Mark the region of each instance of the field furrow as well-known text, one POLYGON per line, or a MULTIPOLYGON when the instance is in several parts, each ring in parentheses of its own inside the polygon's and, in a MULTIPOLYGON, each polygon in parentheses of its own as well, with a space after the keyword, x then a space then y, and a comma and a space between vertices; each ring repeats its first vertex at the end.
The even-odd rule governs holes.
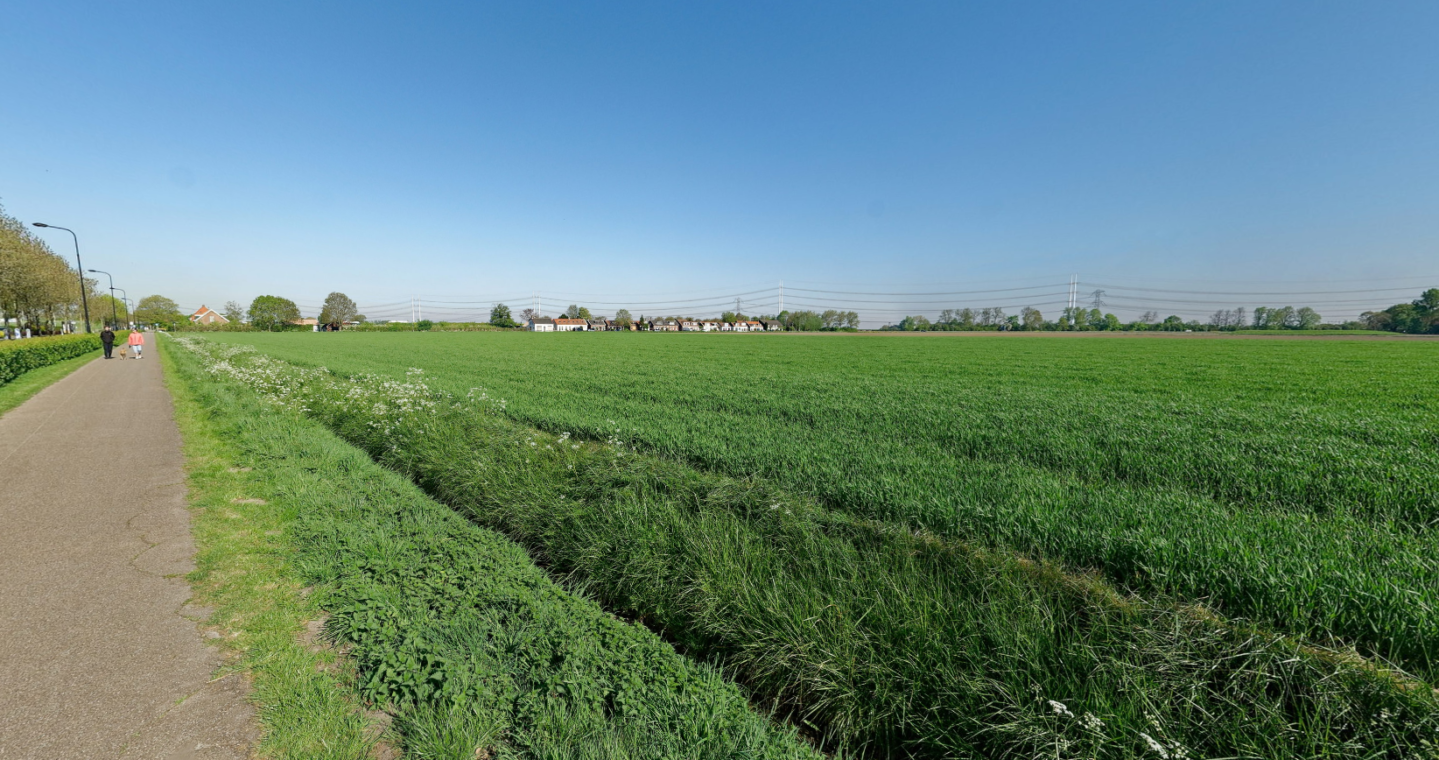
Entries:
POLYGON ((507 419, 503 403, 483 392, 449 395, 427 387, 413 370, 405 381, 361 377, 351 380, 243 353, 196 346, 209 354, 212 374, 246 383, 274 400, 315 417, 448 504, 526 545, 551 572, 579 580, 613 610, 638 617, 696 656, 715 658, 747 683, 755 699, 818 729, 830 745, 884 756, 1021 757, 1077 752, 1092 757, 1144 757, 1157 745, 1173 755, 1254 757, 1405 757, 1422 749, 1439 727, 1439 708, 1429 687, 1362 661, 1158 596, 1147 600, 1119 595, 1102 580, 888 522, 857 519, 765 481, 707 473, 672 460, 636 452, 613 432, 607 442, 582 442, 567 434, 546 434, 507 419))
POLYGON ((888 340, 872 337, 573 335, 338 335, 324 336, 221 335, 301 363, 397 378, 408 367, 425 367, 434 385, 462 395, 475 385, 506 401, 510 418, 596 441, 615 436, 631 445, 715 472, 763 477, 836 511, 890 522, 1103 574, 1122 589, 1204 602, 1226 615, 1388 659, 1432 681, 1439 662, 1439 401, 1425 383, 1439 367, 1439 344, 1256 341, 888 340))

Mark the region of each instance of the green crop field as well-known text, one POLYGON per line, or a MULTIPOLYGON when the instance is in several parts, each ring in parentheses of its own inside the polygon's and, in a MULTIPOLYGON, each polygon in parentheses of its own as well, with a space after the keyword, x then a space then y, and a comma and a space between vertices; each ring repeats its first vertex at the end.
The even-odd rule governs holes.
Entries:
POLYGON ((1115 340, 602 334, 221 334, 205 340, 246 344, 289 364, 211 351, 212 373, 241 381, 316 418, 465 515, 522 543, 553 572, 582 583, 613 611, 641 619, 695 656, 725 665, 760 703, 811 729, 828 746, 890 756, 1432 757, 1439 726, 1432 685, 1439 677, 1439 358, 1437 342, 1300 340, 1115 340))

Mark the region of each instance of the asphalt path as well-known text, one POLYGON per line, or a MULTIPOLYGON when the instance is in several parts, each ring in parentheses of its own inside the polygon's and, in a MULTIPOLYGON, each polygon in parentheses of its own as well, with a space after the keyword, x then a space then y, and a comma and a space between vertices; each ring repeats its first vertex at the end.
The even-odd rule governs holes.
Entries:
POLYGON ((199 760, 245 758, 258 733, 239 676, 214 677, 223 659, 195 624, 209 612, 186 605, 191 592, 183 576, 194 568, 180 439, 151 333, 142 360, 96 359, 0 417, 0 759, 119 758, 123 760, 199 760))

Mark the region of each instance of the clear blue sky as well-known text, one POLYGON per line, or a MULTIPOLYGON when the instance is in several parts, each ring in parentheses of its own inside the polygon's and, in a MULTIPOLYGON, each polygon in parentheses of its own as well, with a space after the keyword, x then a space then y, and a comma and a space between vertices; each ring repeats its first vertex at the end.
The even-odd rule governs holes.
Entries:
MULTIPOLYGON (((270 293, 317 305, 329 290, 344 290, 365 306, 422 295, 484 300, 543 291, 563 300, 710 297, 775 285, 851 291, 967 290, 1068 280, 1214 291, 1292 291, 1298 282, 1333 281, 1333 289, 1413 287, 1414 293, 1375 294, 1376 306, 1414 297, 1420 285, 1439 285, 1439 2, 945 3, 115 3, 24 0, 7 5, 0 28, 0 65, 6 89, 0 120, 0 201, 13 216, 75 227, 90 266, 111 270, 132 297, 162 292, 189 307, 270 293)), ((885 320, 909 305, 859 308, 870 324, 885 320)), ((50 233, 56 251, 69 253, 69 239, 50 233)), ((988 294, 948 305, 985 306, 988 294)))

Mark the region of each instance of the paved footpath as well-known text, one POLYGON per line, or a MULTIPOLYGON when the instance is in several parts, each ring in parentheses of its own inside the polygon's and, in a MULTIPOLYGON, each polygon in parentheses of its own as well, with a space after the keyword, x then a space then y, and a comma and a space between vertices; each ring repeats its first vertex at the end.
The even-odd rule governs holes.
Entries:
POLYGON ((194 620, 206 612, 185 606, 191 592, 183 576, 193 568, 180 439, 152 336, 148 336, 143 360, 96 359, 0 418, 0 760, 122 759, 193 760, 244 758, 258 733, 239 676, 211 681, 222 659, 216 648, 205 644, 194 620))

